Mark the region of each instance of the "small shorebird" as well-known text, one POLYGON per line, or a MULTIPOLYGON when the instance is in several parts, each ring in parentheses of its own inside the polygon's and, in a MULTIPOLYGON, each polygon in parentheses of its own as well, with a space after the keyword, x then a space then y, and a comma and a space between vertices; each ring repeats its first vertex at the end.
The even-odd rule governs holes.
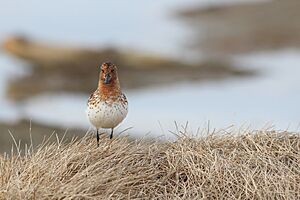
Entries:
POLYGON ((93 126, 97 129, 97 144, 99 147, 99 132, 98 132, 100 128, 111 128, 110 140, 113 136, 113 132, 114 128, 122 122, 126 116, 128 112, 128 102, 125 95, 121 91, 120 85, 117 72, 117 66, 109 62, 104 62, 101 67, 101 71, 99 75, 99 79, 98 86, 97 90, 91 94, 88 100, 88 104, 87 113, 89 120, 93 126))

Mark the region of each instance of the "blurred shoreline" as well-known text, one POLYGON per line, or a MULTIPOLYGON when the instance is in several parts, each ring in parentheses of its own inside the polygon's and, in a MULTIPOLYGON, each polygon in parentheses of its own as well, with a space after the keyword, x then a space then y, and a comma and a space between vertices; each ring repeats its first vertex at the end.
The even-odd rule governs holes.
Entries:
POLYGON ((98 66, 105 61, 110 60, 117 64, 121 78, 121 84, 124 89, 134 89, 143 88, 151 86, 159 86, 182 82, 188 80, 197 81, 218 80, 235 77, 245 77, 254 75, 256 72, 246 69, 241 69, 235 66, 226 60, 209 59, 196 63, 188 63, 180 60, 159 56, 150 55, 132 51, 122 51, 108 48, 99 50, 84 48, 75 48, 59 46, 54 46, 49 44, 37 42, 21 37, 9 37, 4 42, 3 46, 6 51, 15 57, 26 61, 27 64, 31 66, 32 72, 29 76, 25 76, 21 78, 10 81, 8 87, 7 94, 11 99, 19 100, 30 97, 45 92, 56 92, 60 91, 75 92, 82 92, 88 94, 96 87, 98 79, 98 66))
POLYGON ((295 0, 273 1, 262 1, 264 0, 253 3, 238 3, 224 6, 222 5, 214 5, 206 7, 200 6, 182 10, 177 13, 177 17, 185 23, 189 29, 192 29, 191 40, 187 42, 187 46, 196 51, 208 54, 229 55, 261 51, 276 50, 286 48, 300 48, 300 24, 298 19, 300 18, 300 1, 295 0))

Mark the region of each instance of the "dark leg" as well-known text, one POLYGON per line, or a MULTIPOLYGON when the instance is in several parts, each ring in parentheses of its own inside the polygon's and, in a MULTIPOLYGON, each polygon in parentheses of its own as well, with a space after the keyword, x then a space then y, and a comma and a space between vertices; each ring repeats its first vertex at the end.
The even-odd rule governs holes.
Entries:
POLYGON ((111 130, 110 139, 114 138, 113 137, 113 127, 111 130))
POLYGON ((99 141, 100 139, 98 129, 97 130, 97 147, 99 147, 99 141))

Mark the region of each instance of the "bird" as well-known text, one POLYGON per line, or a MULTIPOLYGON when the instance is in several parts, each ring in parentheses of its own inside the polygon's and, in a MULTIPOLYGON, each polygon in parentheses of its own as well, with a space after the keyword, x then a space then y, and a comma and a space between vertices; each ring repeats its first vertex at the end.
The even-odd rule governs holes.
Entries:
POLYGON ((110 138, 111 139, 113 138, 113 134, 114 128, 120 124, 124 120, 127 115, 128 111, 128 102, 126 97, 124 93, 122 93, 118 77, 117 66, 111 62, 104 62, 100 67, 99 79, 97 88, 90 96, 88 100, 87 107, 87 115, 90 122, 96 129, 97 145, 99 148, 99 139, 100 141, 99 132, 99 128, 111 129, 110 138))

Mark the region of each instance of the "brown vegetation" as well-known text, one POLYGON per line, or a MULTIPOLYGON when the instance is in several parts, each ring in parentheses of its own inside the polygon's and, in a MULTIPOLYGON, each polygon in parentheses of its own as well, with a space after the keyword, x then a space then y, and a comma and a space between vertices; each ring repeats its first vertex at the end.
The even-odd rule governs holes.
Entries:
POLYGON ((68 143, 59 142, 51 144, 44 144, 35 149, 29 148, 24 156, 18 156, 18 152, 13 156, 0 156, 0 199, 198 199, 202 198, 207 199, 299 199, 300 195, 300 137, 299 133, 267 131, 247 132, 242 135, 225 132, 218 133, 196 138, 192 138, 184 135, 180 136, 173 142, 150 141, 140 140, 132 141, 125 137, 118 137, 111 140, 103 136, 100 143, 100 147, 96 148, 96 138, 87 137, 68 143))

